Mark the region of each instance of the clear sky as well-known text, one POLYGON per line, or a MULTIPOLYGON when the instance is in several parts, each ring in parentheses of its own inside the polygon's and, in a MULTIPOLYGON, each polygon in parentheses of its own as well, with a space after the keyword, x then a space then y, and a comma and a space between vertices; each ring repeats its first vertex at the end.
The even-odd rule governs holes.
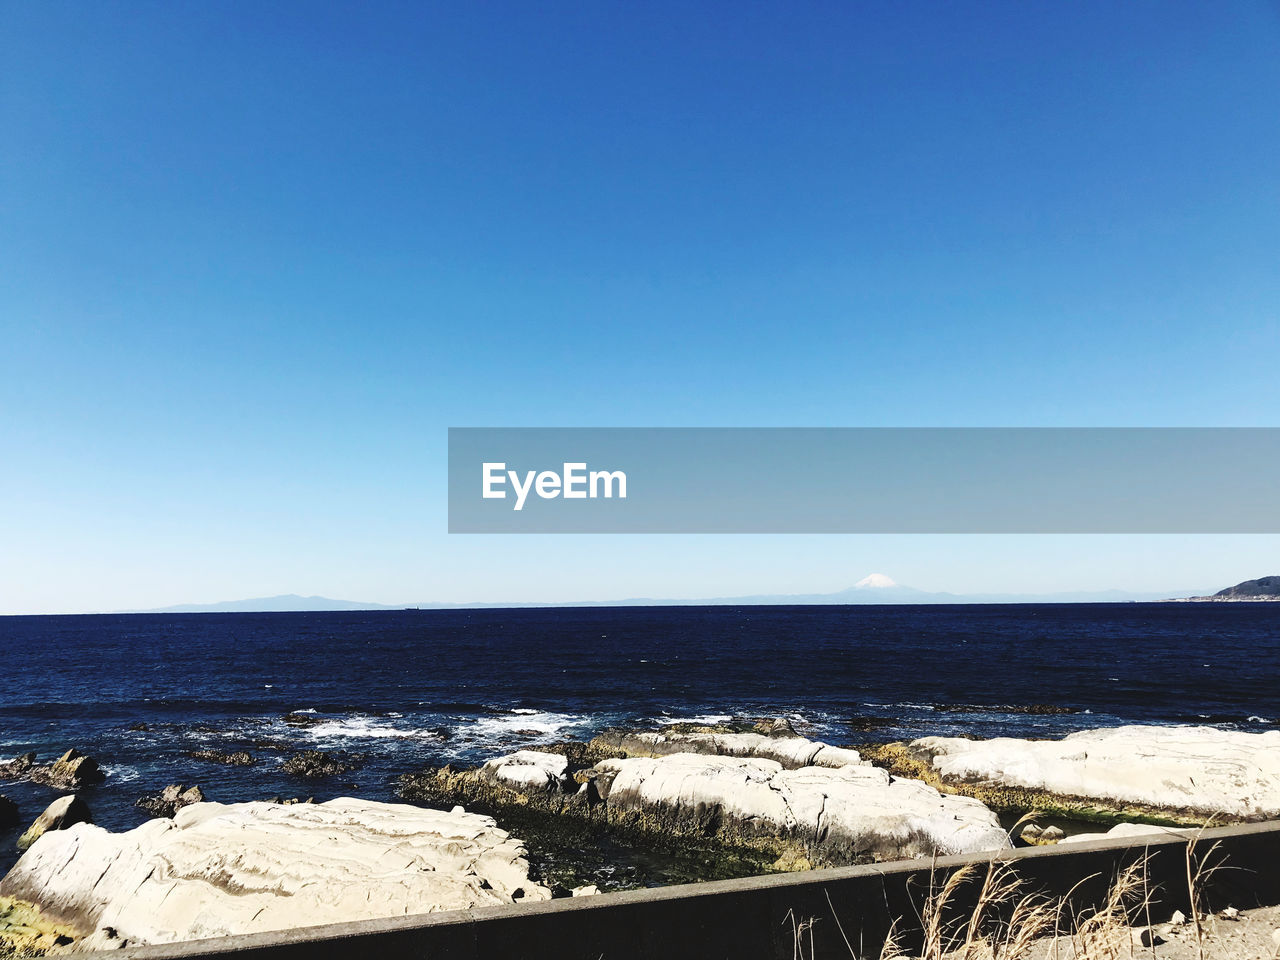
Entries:
POLYGON ((293 592, 384 602, 575 599, 836 590, 875 570, 922 589, 960 591, 1209 588, 1280 571, 1280 537, 450 537, 445 531, 445 444, 448 425, 1092 425, 1280 426, 1280 7, 1275 3, 371 3, 2 3, 0 41, 0 613, 105 610, 293 592))

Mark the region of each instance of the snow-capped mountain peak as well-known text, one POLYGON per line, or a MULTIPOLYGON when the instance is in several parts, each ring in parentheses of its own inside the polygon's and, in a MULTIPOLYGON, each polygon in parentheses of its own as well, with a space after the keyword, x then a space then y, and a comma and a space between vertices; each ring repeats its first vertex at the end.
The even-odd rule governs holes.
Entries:
POLYGON ((858 581, 854 586, 857 589, 878 589, 893 588, 899 586, 896 582, 886 575, 879 573, 873 573, 858 581))

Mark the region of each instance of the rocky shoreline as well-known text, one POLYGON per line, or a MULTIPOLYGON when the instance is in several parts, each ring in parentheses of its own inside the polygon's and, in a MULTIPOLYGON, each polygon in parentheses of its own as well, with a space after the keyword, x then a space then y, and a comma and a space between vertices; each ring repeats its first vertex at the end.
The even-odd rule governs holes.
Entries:
POLYGON ((499 815, 514 808, 630 834, 676 837, 756 852, 771 870, 787 870, 1007 847, 1008 839, 994 814, 972 798, 943 793, 919 781, 896 777, 864 761, 856 751, 802 738, 789 725, 773 722, 747 732, 729 727, 656 731, 608 731, 587 743, 571 743, 499 757, 474 770, 433 769, 402 777, 400 795, 419 802, 482 804, 499 815))
MULTIPOLYGON (((0 780, 24 779, 66 791, 22 836, 27 851, 0 884, 0 937, 40 951, 126 940, 141 943, 277 927, 248 923, 238 906, 213 921, 185 876, 217 876, 228 891, 261 897, 266 923, 292 926, 363 917, 323 909, 306 898, 332 882, 333 852, 304 854, 316 831, 342 839, 341 883, 366 892, 382 882, 387 861, 430 863, 435 885, 378 891, 380 915, 847 864, 980 851, 1000 852, 1016 845, 1188 825, 1280 818, 1280 731, 1249 733, 1198 727, 1133 726, 1084 731, 1056 740, 923 737, 908 741, 838 745, 804 737, 786 720, 606 730, 589 740, 568 741, 497 755, 472 768, 430 767, 401 775, 395 787, 404 804, 342 798, 320 802, 209 803, 200 787, 173 784, 137 804, 156 818, 133 830, 114 834, 93 826, 84 799, 104 774, 97 762, 72 750, 45 766, 29 754, 0 765, 0 780), (167 921, 112 899, 147 863, 177 864, 156 900, 178 904, 167 921), (480 844, 474 858, 457 860, 458 844, 480 844), (183 911, 203 917, 199 929, 182 926, 183 911), (501 883, 488 874, 494 863, 500 866, 501 883)), ((294 778, 324 780, 359 765, 360 757, 301 750, 286 761, 294 778)), ((206 751, 197 759, 230 767, 251 767, 256 759, 243 751, 206 751)), ((0 814, 19 824, 18 811, 0 796, 0 814)))
MULTIPOLYGON (((608 731, 586 743, 568 743, 508 755, 471 770, 435 768, 402 777, 400 795, 419 802, 478 804, 501 819, 518 810, 530 838, 568 822, 586 823, 610 830, 752 850, 773 871, 952 852, 968 849, 958 837, 899 830, 880 820, 876 834, 851 829, 825 810, 811 822, 795 815, 769 816, 770 802, 740 806, 752 792, 751 774, 786 778, 786 771, 808 771, 796 779, 827 801, 862 784, 856 807, 873 813, 876 794, 904 817, 909 809, 898 800, 907 785, 943 810, 961 798, 976 802, 1009 836, 1005 844, 1043 843, 1125 824, 1176 827, 1280 818, 1280 733, 1237 733, 1206 727, 1125 727, 1074 734, 1060 741, 942 738, 836 748, 803 738, 788 728, 760 731, 733 725, 701 728, 675 727, 657 731, 608 731), (664 782, 662 765, 618 762, 683 757, 664 782), (614 796, 617 773, 628 767, 641 786, 624 781, 628 791, 614 796), (966 758, 994 751, 1005 762, 981 768, 966 758), (727 776, 733 789, 716 793, 714 781, 727 776), (646 778, 659 786, 646 792, 646 778)), ((999 849, 994 833, 983 833, 985 849, 999 849)))

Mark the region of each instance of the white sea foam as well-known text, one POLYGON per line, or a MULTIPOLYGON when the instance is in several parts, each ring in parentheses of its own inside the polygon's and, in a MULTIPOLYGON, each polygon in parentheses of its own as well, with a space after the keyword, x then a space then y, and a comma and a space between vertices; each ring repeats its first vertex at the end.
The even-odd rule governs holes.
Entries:
POLYGON ((481 717, 473 721, 460 724, 455 728, 455 736, 464 740, 501 746, 516 742, 543 742, 567 736, 588 725, 589 719, 578 715, 546 712, 522 708, 503 715, 481 717))
POLYGON ((879 703, 871 702, 865 702, 860 705, 867 708, 878 709, 914 710, 936 712, 938 708, 936 704, 928 703, 920 703, 908 701, 902 701, 900 702, 879 703))
POLYGON ((104 764, 101 768, 103 772, 113 781, 117 783, 124 783, 129 782, 138 778, 140 774, 136 767, 125 765, 104 764))
POLYGON ((317 740, 340 739, 409 739, 440 740, 441 736, 436 731, 424 728, 404 727, 396 726, 380 718, 359 715, 326 720, 302 729, 305 734, 317 740))
POLYGON ((676 716, 666 713, 648 718, 650 722, 662 726, 684 724, 710 726, 748 718, 755 718, 763 716, 784 717, 797 726, 812 727, 821 726, 827 718, 812 717, 793 711, 781 710, 769 711, 756 708, 733 714, 711 713, 688 716, 676 716))
POLYGON ((697 725, 714 725, 728 722, 734 719, 734 715, 718 714, 706 714, 687 717, 675 717, 665 714, 660 716, 649 718, 654 722, 661 725, 676 725, 680 724, 697 725))

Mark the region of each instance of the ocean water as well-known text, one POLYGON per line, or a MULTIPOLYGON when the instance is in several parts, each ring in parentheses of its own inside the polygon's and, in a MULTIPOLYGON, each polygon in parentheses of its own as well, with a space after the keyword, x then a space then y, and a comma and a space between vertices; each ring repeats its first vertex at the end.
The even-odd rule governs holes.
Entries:
MULTIPOLYGON (((1280 717, 1280 604, 1101 604, 1065 605, 588 608, 378 612, 0 617, 0 644, 8 668, 0 690, 0 759, 34 749, 45 763, 72 745, 99 760, 108 772, 107 782, 84 793, 98 824, 124 830, 147 819, 134 801, 173 782, 198 783, 213 801, 351 795, 391 801, 398 774, 448 762, 475 763, 492 755, 570 737, 584 738, 608 726, 785 715, 810 735, 842 744, 956 733, 1045 737, 1117 723, 1207 723, 1250 731, 1275 728, 1280 717), (299 780, 280 769, 291 752, 311 748, 348 754, 360 764, 354 772, 320 780, 299 780), (251 767, 226 767, 187 756, 201 748, 246 750, 257 759, 251 767), (308 727, 285 722, 292 711, 314 718, 308 727), (1027 712, 1035 704, 1068 709, 1066 713, 1027 712)), ((0 791, 18 803, 25 826, 58 794, 44 787, 2 779, 0 791)), ((19 829, 0 833, 0 870, 8 869, 19 829)))

